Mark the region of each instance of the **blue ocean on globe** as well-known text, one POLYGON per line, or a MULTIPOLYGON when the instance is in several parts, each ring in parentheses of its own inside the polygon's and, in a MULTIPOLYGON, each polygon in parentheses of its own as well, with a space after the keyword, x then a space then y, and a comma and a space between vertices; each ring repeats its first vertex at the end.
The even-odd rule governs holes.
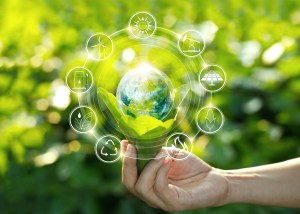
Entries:
POLYGON ((123 113, 135 117, 145 115, 151 116, 156 118, 162 121, 169 113, 173 107, 173 87, 168 77, 163 73, 155 68, 148 65, 143 65, 127 72, 120 81, 118 86, 116 95, 119 107, 123 113))

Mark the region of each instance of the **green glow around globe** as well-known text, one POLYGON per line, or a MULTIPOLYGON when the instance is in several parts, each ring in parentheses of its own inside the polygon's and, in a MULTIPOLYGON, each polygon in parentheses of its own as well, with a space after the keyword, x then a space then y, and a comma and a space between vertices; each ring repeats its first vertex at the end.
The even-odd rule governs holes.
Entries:
POLYGON ((171 83, 167 76, 158 70, 150 66, 145 64, 133 70, 128 71, 123 77, 120 82, 117 89, 117 99, 119 107, 123 113, 135 117, 143 115, 146 115, 154 117, 160 120, 163 120, 173 108, 173 88, 171 83))

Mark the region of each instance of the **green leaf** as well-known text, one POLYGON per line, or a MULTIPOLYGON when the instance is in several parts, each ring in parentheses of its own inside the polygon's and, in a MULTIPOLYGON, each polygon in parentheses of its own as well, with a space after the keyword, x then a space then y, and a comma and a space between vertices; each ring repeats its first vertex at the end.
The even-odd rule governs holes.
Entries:
POLYGON ((102 111, 108 110, 111 114, 111 115, 117 122, 123 115, 118 106, 118 104, 116 98, 113 94, 108 92, 103 88, 99 87, 97 92, 100 97, 100 107, 102 111))
MULTIPOLYGON (((108 111, 110 115, 114 118, 118 127, 123 133, 126 137, 131 143, 135 144, 139 158, 143 159, 147 159, 152 158, 158 153, 164 143, 166 136, 173 126, 175 122, 175 119, 169 119, 165 121, 162 121, 150 116, 143 116, 133 117, 129 115, 124 115, 120 110, 115 96, 104 89, 99 87, 98 91, 98 95, 100 96, 102 102, 100 102, 101 106, 101 110, 108 111), (147 148, 145 152, 145 147, 147 148)), ((138 163, 139 170, 140 172, 148 161, 149 160, 139 160, 138 163)))
POLYGON ((120 129, 124 132, 125 135, 129 135, 134 137, 137 138, 141 138, 158 137, 162 135, 167 133, 172 127, 175 121, 174 119, 167 120, 166 122, 161 121, 153 117, 149 116, 140 116, 136 118, 131 117, 126 115, 127 116, 122 116, 120 122, 119 120, 119 125, 120 129))
POLYGON ((116 121, 118 122, 119 127, 124 134, 137 138, 142 138, 157 137, 162 135, 168 132, 172 127, 175 121, 174 119, 170 119, 164 122, 153 117, 149 116, 139 116, 135 118, 128 115, 124 115, 120 110, 115 96, 111 93, 107 92, 104 88, 98 88, 98 94, 103 102, 100 106, 102 110, 108 110, 116 121))

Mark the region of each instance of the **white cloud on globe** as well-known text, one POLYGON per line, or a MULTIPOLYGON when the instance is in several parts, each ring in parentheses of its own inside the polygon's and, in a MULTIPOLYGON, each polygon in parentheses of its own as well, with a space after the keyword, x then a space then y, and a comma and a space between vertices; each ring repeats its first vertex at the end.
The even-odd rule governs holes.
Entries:
POLYGON ((162 121, 170 112, 173 108, 174 100, 174 89, 170 80, 164 73, 153 67, 147 63, 142 63, 136 68, 127 72, 123 77, 119 83, 117 90, 117 99, 119 107, 123 113, 131 116, 136 117, 145 115, 154 117, 162 121))

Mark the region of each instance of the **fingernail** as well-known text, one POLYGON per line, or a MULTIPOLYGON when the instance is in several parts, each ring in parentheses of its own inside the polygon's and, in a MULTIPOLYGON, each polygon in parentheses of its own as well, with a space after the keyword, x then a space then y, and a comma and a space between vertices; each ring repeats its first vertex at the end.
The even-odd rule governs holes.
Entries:
POLYGON ((127 149, 128 141, 124 140, 122 141, 121 142, 121 153, 124 154, 125 153, 127 149))
POLYGON ((165 164, 170 164, 172 161, 172 159, 168 157, 167 156, 164 160, 164 164, 167 165, 165 164))
POLYGON ((124 154, 129 155, 132 153, 133 153, 134 148, 132 144, 128 144, 126 149, 126 153, 124 154))
POLYGON ((163 159, 161 158, 165 157, 165 153, 164 152, 160 152, 156 155, 155 159, 158 160, 163 159))

